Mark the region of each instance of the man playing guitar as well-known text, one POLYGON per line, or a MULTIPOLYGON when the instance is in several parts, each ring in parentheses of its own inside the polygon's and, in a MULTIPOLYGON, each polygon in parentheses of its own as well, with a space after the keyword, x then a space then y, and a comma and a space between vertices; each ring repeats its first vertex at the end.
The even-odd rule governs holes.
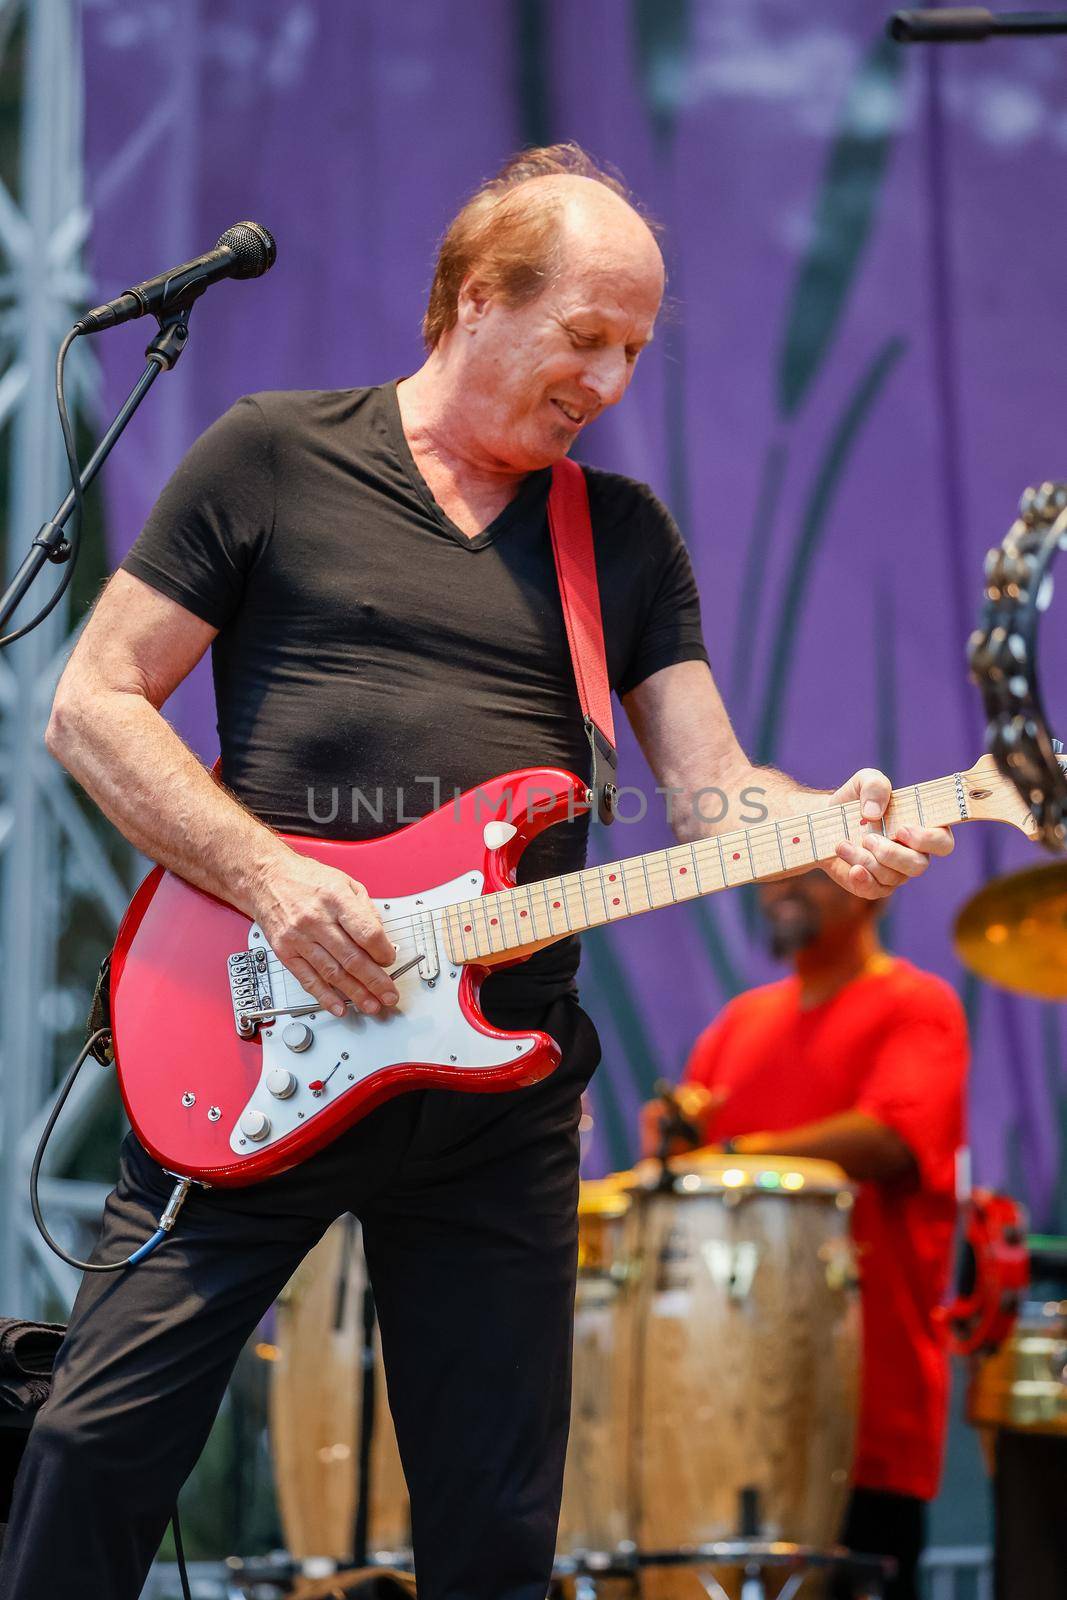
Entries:
MULTIPOLYGON (((387 831, 452 794, 517 766, 589 767, 544 515, 550 472, 590 421, 621 399, 657 320, 665 274, 654 234, 617 185, 572 146, 522 153, 460 211, 443 241, 424 326, 428 358, 413 376, 377 389, 253 396, 232 408, 191 449, 86 626, 57 692, 47 744, 137 849, 258 923, 277 956, 324 1008, 384 1019, 397 1003, 393 945, 365 889, 343 873, 291 849, 277 832, 353 839, 387 831), (163 719, 160 708, 211 646, 223 763, 218 785, 163 719), (348 804, 379 789, 391 799, 384 817, 348 804)), ((561 1067, 536 1087, 490 1097, 423 1089, 386 1102, 304 1163, 249 1188, 194 1190, 167 1245, 132 1271, 87 1278, 19 1479, 0 1576, 9 1600, 134 1600, 249 1332, 327 1225, 349 1209, 361 1216, 382 1331, 390 1398, 411 1495, 417 1579, 422 1600, 542 1600, 551 1568, 567 1432, 580 1094, 599 1057, 595 1031, 576 1003, 577 940, 563 939, 485 985, 484 1007, 501 1026, 544 1029, 562 1048, 561 1067)), ((610 676, 660 784, 676 794, 672 823, 682 841, 711 835, 692 798, 713 785, 733 795, 758 784, 772 817, 811 813, 831 800, 746 760, 708 670, 688 555, 669 516, 646 488, 614 474, 586 471, 610 676)), ((881 898, 953 847, 948 829, 918 826, 841 843, 826 871, 859 896, 881 898)), ((131 1133, 96 1255, 106 1261, 133 1250, 150 1232, 173 1182, 131 1133)), ((582 864, 584 817, 537 838, 522 865, 535 878, 582 864)), ((836 792, 877 825, 891 798, 888 778, 864 769, 836 792)))

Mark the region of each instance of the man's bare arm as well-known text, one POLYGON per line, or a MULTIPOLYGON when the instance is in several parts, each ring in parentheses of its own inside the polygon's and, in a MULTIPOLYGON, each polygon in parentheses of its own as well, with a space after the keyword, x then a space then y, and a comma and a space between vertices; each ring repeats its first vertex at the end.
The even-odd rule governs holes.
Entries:
POLYGON ((46 735, 47 746, 123 834, 146 855, 260 922, 276 952, 307 990, 338 1014, 350 999, 370 1013, 395 1002, 396 991, 383 969, 396 955, 364 890, 344 874, 296 853, 219 786, 162 716, 160 708, 205 653, 217 630, 123 570, 111 579, 87 624, 60 681, 46 735))
POLYGON ((914 1180, 918 1175, 918 1165, 909 1145, 894 1129, 864 1112, 849 1111, 784 1131, 749 1135, 732 1140, 734 1150, 744 1154, 772 1154, 829 1160, 840 1166, 852 1180, 883 1182, 899 1179, 914 1180))
MULTIPOLYGON (((853 1180, 884 1182, 900 1178, 915 1179, 919 1168, 909 1145, 894 1129, 866 1113, 852 1110, 783 1131, 742 1136, 731 1141, 734 1149, 740 1154, 772 1154, 835 1161, 853 1180)), ((675 1091, 684 1112, 714 1148, 714 1113, 728 1097, 726 1089, 709 1090, 698 1084, 681 1084, 675 1091)), ((641 1152, 644 1157, 659 1153, 666 1107, 661 1099, 646 1102, 641 1108, 639 1126, 641 1152)), ((677 1139, 670 1153, 685 1154, 689 1146, 677 1139)))
MULTIPOLYGON (((801 815, 827 805, 857 798, 870 821, 881 816, 889 802, 892 787, 883 773, 864 768, 834 793, 806 789, 787 775, 770 768, 754 766, 743 753, 707 664, 695 660, 670 666, 652 675, 625 697, 623 705, 659 784, 671 796, 671 824, 683 843, 741 826, 745 790, 755 791, 772 818, 801 815), (717 789, 726 795, 729 809, 720 818, 721 804, 701 803, 700 795, 711 796, 717 789), (705 820, 710 811, 718 820, 705 820)), ((836 882, 865 898, 880 898, 926 869, 931 855, 947 855, 954 846, 950 829, 898 829, 892 838, 871 829, 866 845, 839 844, 837 860, 821 865, 836 882)))

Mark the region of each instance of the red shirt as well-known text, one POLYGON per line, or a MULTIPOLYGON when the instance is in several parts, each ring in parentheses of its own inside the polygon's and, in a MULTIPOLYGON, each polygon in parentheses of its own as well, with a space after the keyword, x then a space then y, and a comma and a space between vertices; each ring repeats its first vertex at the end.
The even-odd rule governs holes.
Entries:
POLYGON ((919 1178, 861 1184, 854 1213, 854 1236, 859 1252, 864 1333, 859 1439, 853 1480, 860 1486, 932 1499, 939 1486, 947 1419, 948 1361, 930 1317, 946 1288, 955 1223, 954 1153, 963 1140, 963 1095, 968 1052, 965 1018, 956 994, 944 981, 895 959, 888 968, 860 976, 825 1003, 801 1010, 798 980, 794 977, 744 993, 728 1004, 696 1043, 685 1072, 686 1080, 729 1090, 728 1098, 712 1119, 708 1136, 714 1140, 785 1130, 851 1110, 861 1110, 892 1128, 906 1141, 918 1164, 919 1178))

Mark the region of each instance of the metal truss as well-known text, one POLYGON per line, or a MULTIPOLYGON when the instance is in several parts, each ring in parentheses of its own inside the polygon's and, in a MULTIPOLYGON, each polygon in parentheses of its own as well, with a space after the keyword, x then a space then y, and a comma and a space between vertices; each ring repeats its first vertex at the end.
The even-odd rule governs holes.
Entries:
MULTIPOLYGON (((95 903, 107 928, 116 925, 129 893, 113 862, 106 831, 92 824, 65 776, 45 750, 43 735, 54 688, 73 642, 62 601, 42 625, 0 657, 0 945, 4 970, 0 1031, 0 1313, 30 1315, 70 1305, 78 1277, 44 1246, 32 1224, 27 1189, 29 1165, 54 1095, 59 1037, 70 1030, 74 974, 59 970, 58 954, 70 903, 95 903)), ((34 533, 62 498, 69 481, 53 400, 56 347, 90 295, 79 257, 91 222, 82 197, 82 91, 78 0, 8 0, 0 8, 0 53, 18 49, 22 71, 20 156, 16 193, 0 183, 0 442, 10 461, 5 558, 9 576, 19 564, 34 533)), ((41 1196, 52 1229, 67 1246, 85 1245, 86 1224, 99 1217, 105 1186, 45 1176, 41 1196)), ((48 1174, 61 1170, 82 1135, 84 1120, 101 1092, 112 1092, 109 1077, 90 1061, 84 1069, 49 1148, 48 1174)), ((70 387, 75 406, 90 411, 96 373, 78 344, 70 361, 70 387)), ((31 617, 60 575, 46 568, 15 621, 31 617)))

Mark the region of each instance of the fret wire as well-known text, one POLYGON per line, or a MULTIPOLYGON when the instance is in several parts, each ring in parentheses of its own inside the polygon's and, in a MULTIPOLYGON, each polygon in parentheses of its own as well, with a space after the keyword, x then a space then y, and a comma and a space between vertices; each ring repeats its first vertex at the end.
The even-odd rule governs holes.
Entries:
POLYGON ((819 856, 818 848, 815 836, 811 813, 807 813, 806 818, 811 845, 813 860, 817 860, 819 856))
POLYGON ((588 902, 585 890, 584 879, 584 871, 578 871, 577 878, 582 900, 585 918, 585 925, 589 927, 593 926, 589 911, 588 902))
POLYGON ((715 834, 715 842, 718 848, 719 859, 724 888, 728 886, 729 882, 727 874, 721 836, 715 834))
POLYGON ((787 865, 784 854, 782 838, 778 822, 775 818, 774 827, 779 856, 782 869, 785 870, 787 865))
POLYGON ((639 859, 643 872, 649 909, 653 908, 655 904, 653 896, 649 877, 646 857, 643 854, 639 859))
POLYGON ((919 784, 913 787, 920 825, 925 829, 925 816, 919 784))
POLYGON ((530 885, 525 885, 519 886, 525 894, 527 903, 527 909, 529 917, 531 930, 536 933, 536 916, 533 907, 530 885))
POLYGON ((752 877, 756 878, 756 871, 753 858, 751 840, 749 830, 744 830, 744 836, 748 855, 750 872, 752 877))
POLYGON ((547 886, 548 880, 538 880, 545 906, 545 913, 547 921, 549 933, 554 933, 551 905, 548 895, 547 886))
POLYGON ((703 893, 701 885, 699 864, 694 843, 690 841, 689 848, 693 867, 694 877, 698 893, 703 893))
POLYGON ((486 903, 488 896, 479 896, 475 906, 481 911, 487 945, 487 954, 493 954, 493 941, 486 903))
POLYGON ((626 877, 626 862, 619 862, 619 873, 622 889, 622 895, 627 914, 632 916, 633 910, 630 901, 626 877))

